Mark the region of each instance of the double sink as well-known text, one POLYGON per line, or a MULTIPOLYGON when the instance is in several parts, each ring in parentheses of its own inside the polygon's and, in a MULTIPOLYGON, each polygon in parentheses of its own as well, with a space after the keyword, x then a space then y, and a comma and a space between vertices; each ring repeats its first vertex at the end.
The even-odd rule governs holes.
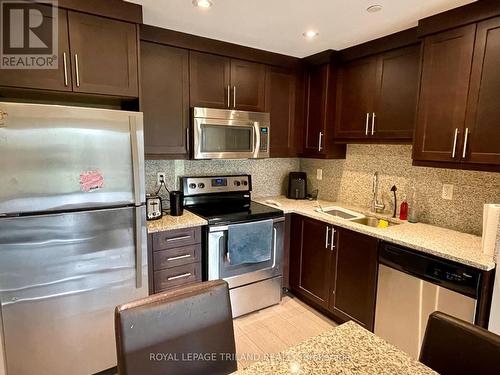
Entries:
POLYGON ((374 216, 368 216, 351 210, 345 209, 341 207, 335 206, 330 207, 316 209, 316 211, 349 221, 372 227, 384 228, 390 226, 398 225, 398 223, 391 222, 387 220, 378 218, 374 216))

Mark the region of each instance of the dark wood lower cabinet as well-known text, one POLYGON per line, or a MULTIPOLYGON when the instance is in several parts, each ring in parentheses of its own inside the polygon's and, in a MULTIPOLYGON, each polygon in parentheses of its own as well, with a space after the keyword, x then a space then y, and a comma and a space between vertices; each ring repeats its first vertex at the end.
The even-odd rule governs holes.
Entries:
POLYGON ((326 223, 294 214, 291 221, 290 262, 290 273, 289 278, 291 291, 305 301, 318 308, 327 315, 340 322, 354 320, 369 330, 373 331, 375 307, 378 261, 378 239, 345 229, 335 227, 326 223))
POLYGON ((378 263, 378 239, 341 228, 336 228, 336 236, 335 268, 331 273, 335 279, 335 284, 331 287, 332 292, 329 301, 329 309, 336 315, 345 320, 354 320, 369 330, 373 331, 376 294, 378 263))

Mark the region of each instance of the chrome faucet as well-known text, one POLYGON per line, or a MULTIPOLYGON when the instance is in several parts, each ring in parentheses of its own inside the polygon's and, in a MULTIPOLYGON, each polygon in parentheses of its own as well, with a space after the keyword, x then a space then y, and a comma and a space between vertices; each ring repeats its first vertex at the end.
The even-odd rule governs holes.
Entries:
POLYGON ((385 204, 383 204, 383 202, 378 203, 378 172, 375 172, 373 177, 373 181, 372 190, 373 196, 371 208, 372 212, 381 212, 385 209, 385 204))

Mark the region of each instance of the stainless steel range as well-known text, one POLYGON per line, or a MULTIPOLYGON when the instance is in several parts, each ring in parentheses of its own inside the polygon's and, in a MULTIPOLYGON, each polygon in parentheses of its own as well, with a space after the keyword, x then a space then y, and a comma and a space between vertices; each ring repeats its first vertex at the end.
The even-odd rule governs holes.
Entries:
POLYGON ((251 201, 251 175, 239 175, 233 176, 199 177, 181 177, 184 195, 184 204, 190 211, 208 220, 209 224, 204 233, 203 280, 224 279, 229 283, 233 317, 239 316, 279 303, 281 299, 284 225, 284 216, 283 211, 251 201))

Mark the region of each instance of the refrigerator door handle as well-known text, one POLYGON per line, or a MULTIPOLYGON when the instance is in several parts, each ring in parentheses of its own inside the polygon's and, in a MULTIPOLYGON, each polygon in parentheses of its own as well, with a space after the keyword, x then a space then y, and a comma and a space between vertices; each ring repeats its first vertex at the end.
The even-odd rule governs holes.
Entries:
POLYGON ((138 289, 142 288, 142 266, 143 268, 142 259, 142 234, 143 230, 142 221, 142 217, 143 207, 136 207, 135 210, 135 255, 136 277, 136 288, 138 289))
POLYGON ((131 145, 133 176, 134 200, 136 205, 142 205, 141 190, 141 186, 142 182, 141 180, 140 165, 141 161, 140 161, 138 133, 137 118, 133 116, 130 116, 129 124, 130 128, 131 145))

